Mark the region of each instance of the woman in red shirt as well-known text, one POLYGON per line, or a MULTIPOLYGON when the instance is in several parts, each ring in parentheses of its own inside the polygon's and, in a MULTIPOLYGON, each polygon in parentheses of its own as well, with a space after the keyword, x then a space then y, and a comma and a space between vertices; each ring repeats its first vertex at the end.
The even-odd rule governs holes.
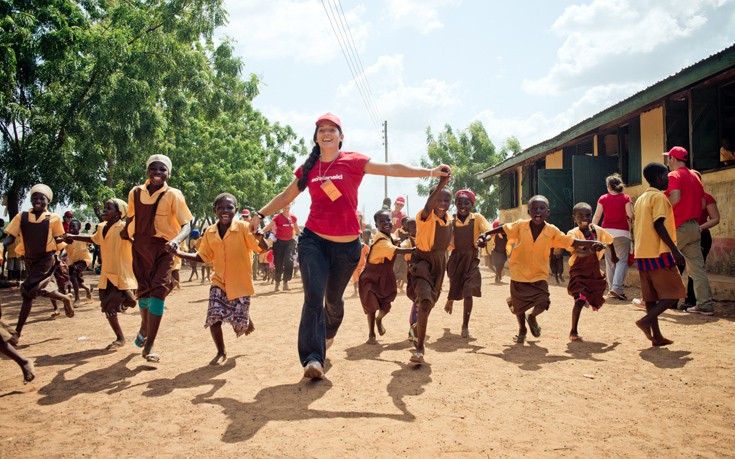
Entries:
POLYGON ((609 232, 614 238, 614 248, 619 261, 615 265, 611 261, 611 252, 608 246, 605 250, 606 277, 610 296, 623 300, 627 300, 624 290, 624 282, 628 269, 628 258, 631 246, 630 224, 634 219, 633 205, 630 197, 626 194, 622 193, 624 186, 621 176, 616 173, 606 178, 606 182, 608 193, 600 197, 593 218, 592 223, 596 226, 602 217, 601 227, 609 232))
POLYGON ((295 235, 300 234, 300 230, 297 223, 297 218, 290 214, 290 203, 283 207, 282 212, 274 217, 268 225, 262 230, 266 233, 274 227, 276 241, 273 246, 273 253, 275 269, 275 292, 279 291, 281 281, 283 278, 283 290, 286 291, 290 290, 288 283, 291 280, 294 268, 293 255, 296 245, 295 235))
POLYGON ((326 349, 331 345, 343 319, 344 311, 343 293, 360 258, 361 248, 358 238, 361 232, 360 225, 356 216, 359 186, 365 174, 401 177, 437 177, 449 175, 451 169, 444 164, 432 169, 420 168, 396 163, 388 164, 373 162, 370 157, 354 152, 340 151, 344 137, 341 122, 335 114, 327 113, 317 120, 313 139, 315 146, 303 165, 295 171, 296 179, 283 191, 257 212, 252 221, 251 228, 258 228, 261 219, 290 203, 307 187, 311 198, 310 211, 298 244, 298 255, 304 291, 304 298, 298 340, 299 357, 304 368, 304 378, 322 378, 326 349))

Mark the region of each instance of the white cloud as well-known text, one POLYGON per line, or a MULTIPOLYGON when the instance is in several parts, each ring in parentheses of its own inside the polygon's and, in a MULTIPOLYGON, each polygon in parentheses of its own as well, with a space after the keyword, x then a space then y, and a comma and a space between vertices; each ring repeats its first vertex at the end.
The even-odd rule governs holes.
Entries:
MULTIPOLYGON (((566 39, 557 53, 558 60, 546 76, 533 80, 524 80, 523 89, 532 94, 558 94, 563 91, 577 87, 590 79, 603 82, 632 81, 645 71, 650 75, 650 69, 659 64, 670 63, 673 68, 679 68, 692 62, 681 63, 676 60, 685 54, 688 47, 696 46, 698 35, 719 33, 714 21, 722 20, 718 16, 730 17, 727 22, 732 22, 733 0, 671 0, 667 2, 659 2, 655 0, 595 0, 588 4, 569 6, 551 27, 553 31, 566 39)), ((720 33, 730 37, 735 36, 731 28, 720 33)))
POLYGON ((394 28, 400 29, 404 28, 413 29, 423 34, 429 33, 435 30, 443 28, 445 26, 439 18, 439 13, 438 8, 446 6, 458 6, 461 2, 457 0, 386 0, 387 12, 387 18, 392 24, 394 28))
MULTIPOLYGON (((225 33, 237 41, 236 46, 247 59, 262 59, 266 60, 287 59, 317 63, 323 63, 338 59, 343 59, 341 50, 324 6, 317 0, 298 1, 286 0, 241 1, 227 0, 225 7, 229 13, 229 22, 225 33)), ((363 49, 368 37, 368 26, 362 19, 366 9, 362 6, 344 11, 349 32, 358 51, 363 49)))

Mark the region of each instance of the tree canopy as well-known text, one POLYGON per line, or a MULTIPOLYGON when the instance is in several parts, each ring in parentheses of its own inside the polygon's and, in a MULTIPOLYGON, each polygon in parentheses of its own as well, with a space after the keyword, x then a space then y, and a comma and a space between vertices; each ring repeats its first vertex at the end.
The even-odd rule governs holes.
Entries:
POLYGON ((173 164, 170 184, 182 190, 193 213, 200 221, 211 214, 214 197, 222 191, 236 195, 241 206, 259 206, 290 180, 296 154, 304 154, 307 148, 290 127, 271 123, 251 105, 260 90, 256 75, 243 75, 243 62, 233 54, 232 44, 226 40, 216 44, 213 38, 214 29, 227 21, 221 0, 153 0, 146 2, 91 0, 80 2, 66 0, 38 1, 0 0, 0 191, 5 197, 11 218, 31 185, 42 181, 53 188, 56 201, 100 209, 104 200, 114 196, 126 199, 129 188, 144 181, 145 161, 150 154, 162 153, 171 157, 173 164))
MULTIPOLYGON (((461 189, 469 189, 475 193, 476 197, 475 211, 480 213, 488 218, 493 218, 497 215, 498 201, 499 197, 496 183, 492 181, 487 181, 477 178, 477 174, 483 170, 505 159, 508 153, 512 151, 512 139, 507 140, 500 152, 496 152, 495 146, 489 138, 485 129, 480 121, 474 121, 466 129, 454 131, 448 123, 436 138, 428 127, 427 130, 427 157, 422 157, 420 162, 423 167, 432 167, 437 164, 444 163, 452 166, 452 178, 450 185, 453 191, 461 189)), ((439 181, 435 179, 418 185, 418 191, 420 195, 428 195, 431 189, 439 181)), ((521 145, 515 140, 518 149, 521 145)))

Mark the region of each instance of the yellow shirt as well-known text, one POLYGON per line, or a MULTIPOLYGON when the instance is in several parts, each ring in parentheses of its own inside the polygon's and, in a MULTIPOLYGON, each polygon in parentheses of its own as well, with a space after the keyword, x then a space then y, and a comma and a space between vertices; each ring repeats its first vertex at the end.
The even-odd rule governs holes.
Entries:
POLYGON ((432 250, 434 244, 435 230, 435 225, 438 221, 440 226, 448 226, 451 222, 450 218, 448 218, 448 213, 445 217, 445 220, 440 219, 432 210, 426 220, 422 220, 421 217, 423 210, 420 210, 416 217, 417 232, 415 240, 417 249, 427 252, 432 250))
POLYGON ((547 279, 549 274, 549 267, 550 249, 555 248, 566 248, 572 244, 574 238, 565 234, 555 226, 547 222, 535 242, 530 228, 531 220, 520 220, 513 223, 504 225, 504 230, 510 240, 516 240, 516 244, 513 249, 509 260, 510 276, 513 281, 529 283, 547 279))
POLYGON ((212 276, 212 284, 220 288, 226 293, 228 300, 233 300, 241 297, 250 296, 254 293, 251 270, 252 260, 252 251, 261 252, 258 242, 249 230, 249 224, 241 219, 232 222, 224 237, 220 237, 216 222, 205 230, 198 248, 198 255, 207 263, 212 263, 214 272, 212 276))
MULTIPOLYGON (((62 222, 61 217, 57 214, 45 211, 37 218, 30 210, 28 213, 28 222, 32 224, 41 223, 49 215, 49 232, 47 239, 45 252, 57 252, 57 246, 54 237, 60 236, 65 233, 62 222)), ((5 229, 5 233, 13 236, 17 238, 21 235, 21 221, 22 213, 18 213, 11 221, 5 229)), ((25 248, 23 244, 19 244, 15 250, 18 257, 25 255, 25 248)))
POLYGON ((650 186, 635 202, 634 211, 636 217, 634 227, 634 248, 636 258, 658 258, 661 254, 671 252, 669 248, 658 235, 654 228, 654 222, 664 216, 664 226, 672 240, 676 245, 676 232, 673 208, 667 197, 662 191, 650 186))
MULTIPOLYGON (((476 213, 469 213, 467 217, 464 222, 455 216, 454 221, 455 227, 463 227, 467 226, 472 219, 474 219, 474 236, 473 238, 475 247, 477 248, 477 240, 481 234, 492 229, 490 224, 482 214, 476 213)), ((454 245, 454 240, 452 237, 452 241, 450 245, 452 248, 454 245)))
POLYGON ((20 246, 22 246, 22 235, 17 237, 15 241, 7 247, 7 255, 8 259, 17 258, 21 256, 17 254, 16 249, 20 246))
MULTIPOLYGON (((145 184, 135 187, 130 191, 128 201, 128 210, 127 215, 129 219, 135 215, 134 194, 137 188, 141 189, 140 198, 141 203, 145 205, 153 205, 156 201, 161 193, 166 192, 159 203, 154 221, 155 232, 154 236, 170 241, 176 237, 184 225, 192 220, 192 216, 187 206, 183 195, 180 190, 170 187, 166 184, 151 195, 145 186, 150 182, 147 180, 145 184)), ((129 226, 129 236, 134 237, 136 220, 133 220, 129 226)))
POLYGON ((91 238, 92 242, 100 246, 101 257, 103 261, 99 279, 99 289, 106 289, 108 281, 121 290, 137 289, 137 283, 132 266, 132 244, 129 240, 125 240, 120 237, 120 233, 126 224, 122 221, 118 221, 112 225, 103 238, 103 229, 109 223, 103 222, 97 225, 96 231, 91 238))
MULTIPOLYGON (((596 240, 607 245, 612 244, 614 239, 610 233, 598 226, 590 224, 590 230, 594 228, 597 236, 596 240)), ((577 227, 570 230, 567 234, 576 239, 585 239, 584 233, 577 227)), ((578 257, 577 254, 577 250, 571 247, 566 247, 571 253, 569 261, 569 266, 573 266, 578 257)), ((602 259, 605 251, 600 251, 596 253, 598 260, 602 259)))
POLYGON ((79 261, 84 261, 88 267, 93 259, 88 247, 88 244, 80 241, 74 241, 74 242, 66 246, 66 249, 70 265, 75 263, 79 261))
POLYGON ((392 239, 381 232, 377 232, 374 238, 370 250, 368 262, 372 264, 381 264, 393 258, 397 247, 392 239))

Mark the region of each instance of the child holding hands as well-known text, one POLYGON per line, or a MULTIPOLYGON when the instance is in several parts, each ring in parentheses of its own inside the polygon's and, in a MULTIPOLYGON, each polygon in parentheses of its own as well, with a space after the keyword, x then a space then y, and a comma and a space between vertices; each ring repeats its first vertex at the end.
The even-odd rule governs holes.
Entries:
POLYGON ((534 337, 541 337, 541 328, 535 318, 550 307, 550 298, 547 280, 549 273, 550 248, 583 247, 598 251, 603 250, 605 246, 597 241, 580 240, 565 234, 555 226, 546 222, 550 212, 548 199, 541 195, 535 195, 528 201, 528 213, 531 220, 520 220, 488 231, 478 238, 478 246, 483 247, 486 243, 486 237, 501 233, 506 234, 509 240, 515 240, 516 244, 510 256, 510 274, 511 278, 509 308, 516 317, 519 325, 518 333, 513 339, 518 343, 524 343, 527 333, 526 320, 534 337), (526 319, 526 312, 530 310, 532 311, 526 319))
POLYGON ((212 263, 214 270, 205 325, 209 329, 218 352, 210 364, 217 365, 225 361, 227 357, 222 329, 222 322, 231 324, 237 337, 251 333, 255 329, 249 314, 250 298, 254 293, 252 281, 252 251, 260 252, 268 248, 261 231, 251 233, 248 222, 234 218, 237 214, 237 199, 229 193, 222 193, 215 198, 214 210, 219 220, 204 231, 196 253, 189 253, 179 250, 176 255, 184 259, 201 263, 212 263))
POLYGON ((364 269, 359 277, 359 293, 364 312, 367 316, 369 332, 368 344, 377 344, 375 329, 377 324, 378 333, 382 336, 386 331, 381 321, 390 311, 391 305, 397 294, 397 286, 396 277, 393 269, 396 258, 412 253, 412 248, 401 248, 397 246, 392 234, 392 220, 389 210, 380 210, 374 214, 374 221, 378 230, 367 255, 367 262, 364 269))
MULTIPOLYGON (((416 328, 416 348, 410 359, 412 363, 420 364, 424 363, 425 341, 429 315, 441 292, 444 275, 446 271, 446 253, 452 237, 452 227, 450 218, 447 212, 451 203, 451 193, 445 187, 451 177, 447 175, 441 177, 438 184, 432 191, 424 207, 418 214, 416 218, 417 231, 415 240, 416 248, 412 255, 407 291, 408 297, 416 303, 418 311, 418 318, 416 328)), ((447 168, 444 172, 450 173, 447 168)))
MULTIPOLYGON (((82 288, 86 293, 86 298, 88 301, 92 299, 92 289, 84 284, 84 272, 92 261, 92 256, 88 248, 89 242, 72 241, 66 247, 68 258, 69 277, 74 290, 74 307, 79 303, 79 289, 82 288)), ((69 234, 74 235, 79 235, 81 228, 81 221, 74 219, 69 224, 69 234)))

